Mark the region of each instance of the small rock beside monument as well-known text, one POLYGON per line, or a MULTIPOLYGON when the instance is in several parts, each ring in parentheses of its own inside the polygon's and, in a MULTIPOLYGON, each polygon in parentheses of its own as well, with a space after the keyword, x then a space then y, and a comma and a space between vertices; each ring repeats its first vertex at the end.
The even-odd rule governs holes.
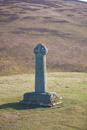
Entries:
POLYGON ((56 105, 62 103, 61 101, 61 97, 59 97, 59 95, 55 92, 46 92, 47 87, 46 72, 46 54, 48 51, 46 47, 42 44, 38 44, 34 49, 35 57, 35 92, 29 92, 25 93, 22 101, 20 101, 20 103, 27 104, 32 104, 42 106, 51 106, 56 105))

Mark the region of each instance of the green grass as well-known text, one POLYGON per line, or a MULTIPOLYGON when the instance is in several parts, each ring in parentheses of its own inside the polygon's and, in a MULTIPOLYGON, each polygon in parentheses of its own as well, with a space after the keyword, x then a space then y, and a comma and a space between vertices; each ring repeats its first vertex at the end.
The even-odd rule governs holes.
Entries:
POLYGON ((19 101, 23 99, 23 95, 25 92, 29 92, 34 91, 34 81, 35 79, 33 74, 16 75, 12 76, 6 76, 0 77, 0 109, 0 130, 16 130, 14 129, 21 130, 70 130, 87 130, 87 73, 71 73, 65 72, 67 73, 58 72, 60 73, 54 72, 56 73, 48 73, 47 76, 47 91, 50 92, 57 92, 63 99, 62 98, 63 103, 54 107, 39 107, 23 105, 18 104, 19 101))

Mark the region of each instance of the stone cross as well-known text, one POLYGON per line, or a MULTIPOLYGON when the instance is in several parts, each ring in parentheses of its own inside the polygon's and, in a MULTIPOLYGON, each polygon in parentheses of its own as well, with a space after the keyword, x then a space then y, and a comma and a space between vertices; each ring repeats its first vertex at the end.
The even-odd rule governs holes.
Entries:
POLYGON ((46 57, 47 49, 43 44, 39 44, 34 48, 35 58, 35 92, 38 93, 45 93, 46 91, 47 84, 45 83, 47 82, 46 79, 46 57))
POLYGON ((46 86, 47 88, 46 81, 46 57, 47 49, 43 44, 39 44, 34 48, 35 58, 35 92, 26 92, 23 97, 23 100, 19 102, 21 103, 24 104, 29 104, 41 106, 51 106, 56 105, 62 103, 61 101, 61 97, 55 92, 46 92, 46 86))

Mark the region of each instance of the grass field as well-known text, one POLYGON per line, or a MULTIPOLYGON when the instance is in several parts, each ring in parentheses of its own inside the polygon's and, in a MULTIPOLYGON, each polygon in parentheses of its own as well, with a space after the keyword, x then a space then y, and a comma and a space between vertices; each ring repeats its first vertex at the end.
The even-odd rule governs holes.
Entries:
POLYGON ((50 92, 58 92, 59 94, 63 99, 62 98, 63 103, 60 105, 54 107, 48 108, 50 107, 39 107, 22 105, 18 104, 19 101, 23 99, 23 95, 25 92, 29 92, 34 91, 34 81, 35 79, 33 74, 16 75, 12 76, 6 76, 0 77, 0 126, 0 130, 16 130, 14 129, 21 130, 87 130, 87 73, 78 73, 58 72, 60 73, 54 72, 56 73, 48 73, 47 78, 48 85, 47 86, 47 91, 50 92))

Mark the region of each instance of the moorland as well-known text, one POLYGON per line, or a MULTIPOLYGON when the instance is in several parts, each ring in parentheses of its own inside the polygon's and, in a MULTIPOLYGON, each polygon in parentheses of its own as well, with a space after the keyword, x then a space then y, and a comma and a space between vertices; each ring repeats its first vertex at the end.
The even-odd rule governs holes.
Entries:
POLYGON ((87 69, 87 3, 81 2, 74 0, 0 0, 0 130, 53 130, 87 130, 87 69), (42 43, 46 45, 48 49, 48 53, 46 58, 47 64, 47 71, 49 72, 47 75, 47 92, 57 92, 62 98, 62 104, 52 107, 43 107, 19 104, 19 101, 23 99, 23 94, 26 92, 30 92, 34 91, 35 87, 35 75, 32 73, 34 72, 35 60, 33 49, 38 43, 42 43))
POLYGON ((39 43, 42 43, 46 45, 49 51, 48 50, 47 59, 47 70, 49 71, 76 72, 87 72, 87 3, 75 1, 76 0, 0 0, 0 75, 10 75, 15 74, 30 73, 34 72, 34 68, 35 60, 33 52, 33 48, 39 43))

